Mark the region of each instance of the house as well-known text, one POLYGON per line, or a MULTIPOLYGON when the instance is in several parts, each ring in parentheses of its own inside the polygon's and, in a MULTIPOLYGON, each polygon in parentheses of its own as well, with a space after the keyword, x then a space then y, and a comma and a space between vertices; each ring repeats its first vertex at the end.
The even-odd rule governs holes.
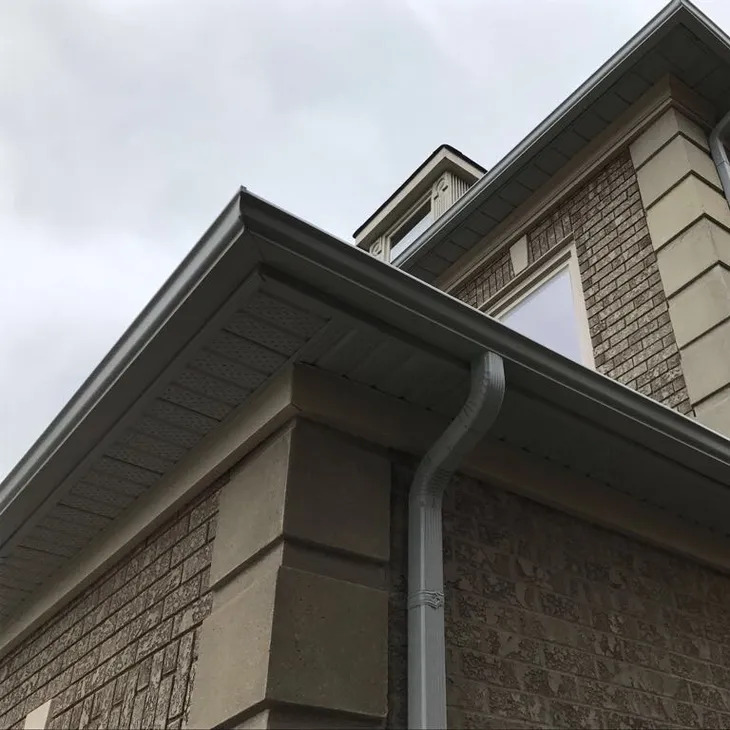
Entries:
POLYGON ((0 726, 21 728, 136 727, 615 727, 730 727, 730 490, 730 404, 729 187, 724 139, 730 87, 730 39, 686 0, 675 0, 504 159, 488 172, 449 146, 438 148, 356 233, 356 246, 347 245, 241 188, 155 297, 0 487, 0 726))

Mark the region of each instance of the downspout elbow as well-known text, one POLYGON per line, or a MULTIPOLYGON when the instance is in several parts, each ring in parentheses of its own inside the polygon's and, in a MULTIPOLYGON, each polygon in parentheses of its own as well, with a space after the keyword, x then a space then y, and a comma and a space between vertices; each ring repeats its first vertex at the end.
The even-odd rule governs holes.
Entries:
POLYGON ((730 206, 730 163, 725 145, 724 140, 730 127, 730 111, 728 111, 713 129, 709 136, 710 151, 717 170, 726 199, 730 206))
POLYGON ((446 728, 446 720, 443 552, 442 527, 442 503, 445 490, 453 474, 463 459, 476 445, 495 421, 501 408, 505 386, 503 361, 496 353, 485 352, 472 363, 470 392, 461 410, 424 457, 416 471, 409 494, 408 643, 408 728, 446 728))

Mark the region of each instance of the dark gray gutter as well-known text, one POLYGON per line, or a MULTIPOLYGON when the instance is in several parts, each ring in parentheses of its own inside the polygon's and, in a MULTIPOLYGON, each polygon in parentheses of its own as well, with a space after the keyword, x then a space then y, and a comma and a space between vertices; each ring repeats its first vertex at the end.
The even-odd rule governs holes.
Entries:
MULTIPOLYGON (((405 331, 462 360, 466 365, 486 349, 500 355, 508 366, 510 362, 539 376, 542 397, 558 401, 574 394, 588 414, 601 415, 602 423, 629 438, 641 431, 643 436, 650 434, 662 443, 660 451, 663 455, 730 486, 730 440, 695 421, 599 373, 576 363, 524 337, 472 307, 406 273, 317 229, 250 193, 244 193, 242 200, 242 211, 246 228, 266 237, 271 247, 284 252, 292 272, 300 277, 308 272, 307 262, 318 272, 313 281, 332 291, 334 279, 340 279, 336 294, 344 302, 351 302, 375 317, 382 316, 392 323, 397 319, 405 331)), ((277 269, 282 265, 277 256, 277 269)))
POLYGON ((507 183, 535 154, 548 145, 552 139, 615 83, 616 79, 638 60, 665 35, 683 19, 688 17, 702 26, 715 42, 730 49, 730 39, 708 18, 687 0, 673 0, 526 137, 465 193, 455 205, 442 216, 407 249, 392 262, 396 267, 408 269, 419 259, 452 233, 465 219, 493 194, 507 183))
POLYGON ((560 404, 570 401, 573 410, 681 465, 720 483, 730 485, 730 441, 702 425, 602 375, 566 359, 511 330, 469 306, 241 189, 172 276, 25 456, 0 485, 0 533, 7 536, 8 512, 12 507, 12 524, 30 517, 44 501, 52 498, 48 485, 57 485, 89 451, 110 433, 123 415, 127 413, 250 273, 241 267, 242 246, 260 247, 250 255, 313 286, 354 307, 467 364, 487 349, 504 358, 506 371, 511 367, 535 374, 541 397, 560 404), (240 239, 248 233, 258 234, 245 241, 240 239), (39 494, 37 484, 46 484, 39 494))
MULTIPOLYGON (((188 306, 201 284, 214 270, 220 258, 234 243, 243 230, 239 209, 243 188, 234 197, 96 368, 19 462, 0 483, 0 521, 21 497, 29 503, 23 510, 38 506, 47 495, 21 495, 25 488, 64 446, 69 447, 71 441, 77 442, 76 448, 88 451, 90 439, 99 440, 116 422, 127 409, 129 401, 151 384, 178 350, 182 348, 189 338, 187 334, 167 326, 184 305, 188 306), (108 401, 103 409, 98 408, 103 400, 108 401)), ((1 530, 0 546, 10 536, 6 530, 1 530)), ((217 297, 205 296, 210 306, 215 306, 217 297)), ((215 288, 223 295, 226 288, 220 285, 215 288)), ((189 323, 194 326, 196 319, 191 318, 189 323)))

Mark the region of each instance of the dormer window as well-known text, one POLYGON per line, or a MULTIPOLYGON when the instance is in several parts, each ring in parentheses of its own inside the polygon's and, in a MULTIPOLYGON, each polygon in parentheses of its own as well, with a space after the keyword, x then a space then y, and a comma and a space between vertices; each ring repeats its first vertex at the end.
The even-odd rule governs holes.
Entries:
POLYGON ((430 227, 434 219, 432 213, 431 201, 430 198, 421 202, 415 211, 406 216, 405 220, 397 226, 395 230, 390 236, 390 260, 392 260, 409 247, 411 243, 430 227))
POLYGON ((484 169, 452 147, 443 144, 429 156, 419 167, 354 233, 357 246, 369 251, 372 255, 392 263, 408 251, 439 217, 445 213, 484 173, 484 169))

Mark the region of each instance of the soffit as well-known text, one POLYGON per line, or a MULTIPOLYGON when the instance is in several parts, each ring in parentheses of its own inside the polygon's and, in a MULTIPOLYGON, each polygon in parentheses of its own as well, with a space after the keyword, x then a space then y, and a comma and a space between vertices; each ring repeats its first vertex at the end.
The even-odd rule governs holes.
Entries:
POLYGON ((151 337, 140 339, 134 357, 105 385, 96 401, 84 390, 75 399, 91 403, 62 439, 41 440, 0 489, 7 496, 0 519, 4 537, 0 562, 0 617, 10 617, 49 576, 66 564, 209 435, 283 369, 294 363, 304 363, 449 417, 461 408, 468 385, 468 364, 476 354, 490 348, 505 358, 507 396, 491 435, 552 462, 723 533, 723 516, 730 505, 730 443, 692 422, 527 340, 486 316, 243 192, 234 202, 242 217, 228 222, 234 234, 151 337), (689 436, 680 439, 655 425, 667 419, 689 436), (712 454, 698 447, 702 440, 712 441, 712 454), (647 408, 656 424, 646 421, 647 408))
POLYGON ((724 113, 730 104, 730 48, 727 37, 687 2, 673 2, 611 59, 521 143, 496 165, 447 213, 395 260, 394 264, 426 282, 433 282, 451 266, 485 237, 612 123, 658 81, 669 74, 703 97, 718 111, 724 113))

